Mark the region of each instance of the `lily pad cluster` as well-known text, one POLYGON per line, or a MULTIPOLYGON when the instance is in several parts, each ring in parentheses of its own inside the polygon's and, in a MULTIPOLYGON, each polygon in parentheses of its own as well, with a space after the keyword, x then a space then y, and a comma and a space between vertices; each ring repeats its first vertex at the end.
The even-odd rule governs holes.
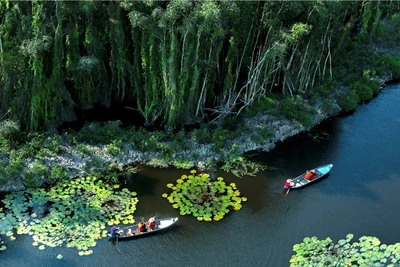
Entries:
POLYGON ((220 221, 230 210, 240 210, 242 207, 241 202, 247 201, 246 197, 241 197, 239 191, 234 183, 227 185, 222 177, 218 177, 215 181, 211 181, 209 175, 205 173, 196 175, 196 170, 191 170, 191 175, 184 175, 176 181, 176 184, 167 184, 167 187, 173 191, 169 194, 165 192, 162 196, 170 202, 174 208, 179 209, 181 215, 185 215, 190 214, 196 217, 200 221, 220 221))
POLYGON ((340 239, 335 245, 329 237, 324 240, 320 240, 316 237, 305 237, 302 243, 293 245, 293 251, 297 253, 290 258, 290 267, 313 266, 358 266, 362 267, 373 266, 385 266, 392 267, 399 266, 400 258, 400 243, 398 243, 391 245, 382 244, 378 238, 370 236, 363 236, 356 242, 352 242, 354 235, 352 234, 348 234, 345 239, 340 239))
POLYGON ((93 251, 88 249, 96 245, 96 240, 107 236, 106 225, 121 224, 134 224, 134 214, 138 200, 135 192, 131 192, 127 189, 117 190, 119 185, 111 186, 95 177, 87 177, 61 183, 47 190, 43 189, 32 189, 8 194, 2 201, 8 213, 0 211, 1 234, 9 236, 11 241, 15 239, 14 232, 18 234, 28 234, 32 236, 34 246, 38 246, 42 251, 46 246, 53 247, 60 246, 65 242, 67 247, 76 247, 79 251, 79 255, 90 255, 93 251))

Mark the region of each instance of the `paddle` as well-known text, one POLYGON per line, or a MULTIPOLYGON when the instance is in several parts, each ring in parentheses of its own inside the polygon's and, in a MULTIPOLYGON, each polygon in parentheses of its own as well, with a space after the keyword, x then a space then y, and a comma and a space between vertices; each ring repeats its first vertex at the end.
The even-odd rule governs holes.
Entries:
POLYGON ((290 190, 291 186, 289 186, 288 190, 287 190, 286 194, 287 196, 290 190))

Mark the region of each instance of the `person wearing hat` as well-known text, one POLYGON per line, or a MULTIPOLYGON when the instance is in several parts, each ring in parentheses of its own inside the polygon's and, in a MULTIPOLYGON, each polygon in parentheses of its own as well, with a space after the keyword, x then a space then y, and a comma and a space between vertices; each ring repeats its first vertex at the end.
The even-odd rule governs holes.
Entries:
POLYGON ((291 185, 292 180, 291 179, 287 179, 285 184, 284 187, 284 188, 288 189, 291 185))
POLYGON ((138 227, 138 231, 141 232, 146 232, 146 227, 143 221, 142 221, 136 226, 138 227))
POLYGON ((112 226, 111 229, 111 235, 112 237, 116 237, 121 236, 121 233, 118 227, 116 226, 112 226))
POLYGON ((152 230, 156 227, 155 218, 156 217, 151 217, 148 222, 148 227, 151 231, 152 230))

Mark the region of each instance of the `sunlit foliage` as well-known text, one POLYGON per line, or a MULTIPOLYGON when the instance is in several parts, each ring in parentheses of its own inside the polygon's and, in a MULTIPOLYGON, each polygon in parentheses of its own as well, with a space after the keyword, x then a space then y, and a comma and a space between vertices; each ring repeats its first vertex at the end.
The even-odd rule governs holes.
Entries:
POLYGON ((222 177, 218 177, 216 181, 211 180, 208 174, 196 174, 196 170, 192 170, 190 175, 184 175, 179 179, 177 180, 175 185, 170 183, 166 186, 172 190, 171 194, 164 193, 162 197, 166 198, 171 203, 173 207, 180 210, 180 214, 183 215, 191 214, 196 217, 200 221, 220 221, 230 210, 239 210, 243 207, 241 203, 247 200, 245 197, 241 197, 239 191, 234 183, 227 185, 222 177))
POLYGON ((32 236, 34 246, 38 246, 41 251, 47 246, 52 247, 60 246, 65 243, 67 247, 74 247, 79 250, 80 255, 88 255, 93 252, 89 248, 94 247, 97 239, 107 236, 107 226, 115 224, 131 224, 135 222, 133 216, 138 200, 135 192, 131 192, 127 189, 118 190, 118 185, 111 186, 94 177, 77 178, 73 181, 60 183, 46 191, 45 189, 33 189, 7 194, 3 200, 5 211, 0 211, 0 221, 1 227, 0 234, 9 236, 11 240, 15 239, 14 234, 28 234, 32 236))
POLYGON ((360 237, 358 242, 351 242, 353 238, 353 234, 348 234, 345 239, 340 239, 335 245, 329 237, 324 240, 320 240, 316 237, 305 237, 302 243, 294 245, 293 250, 297 253, 290 258, 290 267, 313 266, 313 267, 322 266, 338 266, 336 267, 355 266, 363 267, 372 266, 385 266, 392 267, 399 266, 400 256, 400 242, 392 245, 381 244, 380 240, 376 237, 366 236, 360 237))

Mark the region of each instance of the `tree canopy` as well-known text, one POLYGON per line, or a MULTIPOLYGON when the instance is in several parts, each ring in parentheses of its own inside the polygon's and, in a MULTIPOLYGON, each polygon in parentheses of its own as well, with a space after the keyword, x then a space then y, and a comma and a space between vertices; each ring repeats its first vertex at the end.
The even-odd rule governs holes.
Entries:
POLYGON ((0 2, 0 12, 2 19, 0 26, 0 118, 7 117, 19 121, 23 128, 33 130, 50 128, 75 119, 74 109, 88 109, 97 104, 107 107, 122 103, 139 112, 148 126, 156 123, 168 129, 176 129, 183 125, 201 122, 205 120, 219 120, 231 115, 239 113, 262 96, 272 92, 291 96, 312 91, 315 86, 332 76, 332 62, 340 53, 355 30, 367 41, 374 37, 377 25, 382 18, 396 11, 397 5, 391 1, 225 1, 196 1, 176 0, 167 2, 150 0, 142 1, 34 1, 28 2, 10 1, 0 2))

